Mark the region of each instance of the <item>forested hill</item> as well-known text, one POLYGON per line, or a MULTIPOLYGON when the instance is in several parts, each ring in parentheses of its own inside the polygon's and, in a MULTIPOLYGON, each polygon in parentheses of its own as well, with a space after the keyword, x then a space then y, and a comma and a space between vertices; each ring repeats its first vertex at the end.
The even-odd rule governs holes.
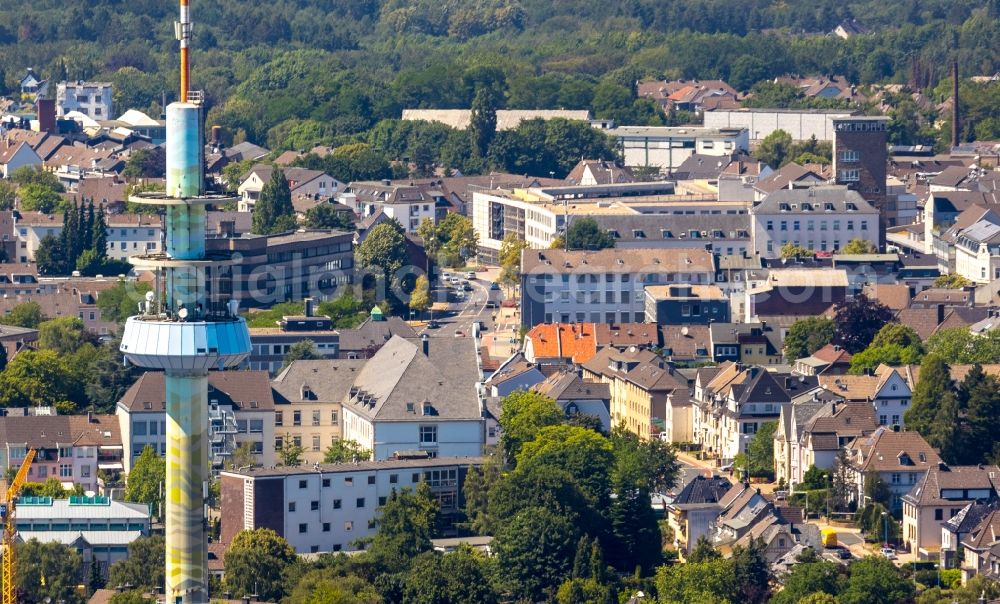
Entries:
MULTIPOLYGON (((932 86, 947 75, 948 58, 957 53, 966 75, 1000 72, 1000 0, 868 0, 857 2, 830 0, 289 0, 192 0, 195 28, 194 85, 205 90, 213 106, 211 120, 260 143, 286 147, 304 141, 344 142, 384 118, 398 118, 401 107, 469 107, 474 87, 486 77, 503 88, 503 105, 513 108, 559 107, 588 109, 626 123, 654 122, 655 110, 631 98, 634 80, 644 77, 723 78, 742 90, 763 79, 787 73, 837 73, 863 84, 896 81, 932 86), (826 34, 843 20, 854 17, 875 33, 844 40, 826 34)), ((7 93, 29 66, 54 79, 106 79, 115 82, 117 106, 157 109, 162 91, 173 91, 177 77, 173 24, 178 6, 172 0, 4 0, 0 32, 0 64, 7 93)))

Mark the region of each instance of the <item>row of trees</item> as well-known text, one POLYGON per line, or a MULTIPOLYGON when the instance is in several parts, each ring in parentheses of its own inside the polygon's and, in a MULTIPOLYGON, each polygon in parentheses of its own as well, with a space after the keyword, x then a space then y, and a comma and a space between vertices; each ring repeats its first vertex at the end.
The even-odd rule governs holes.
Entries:
POLYGON ((42 239, 36 253, 35 258, 40 275, 67 275, 74 271, 79 271, 82 275, 89 276, 100 274, 120 274, 128 271, 128 263, 112 260, 107 257, 107 224, 103 204, 96 209, 92 199, 85 203, 70 203, 64 212, 62 229, 58 236, 48 235, 42 239))

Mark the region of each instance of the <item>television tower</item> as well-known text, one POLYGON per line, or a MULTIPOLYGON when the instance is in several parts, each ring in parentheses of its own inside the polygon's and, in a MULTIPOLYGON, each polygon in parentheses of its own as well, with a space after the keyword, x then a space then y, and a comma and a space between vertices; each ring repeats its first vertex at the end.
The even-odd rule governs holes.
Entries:
POLYGON ((165 371, 166 425, 167 442, 165 499, 166 572, 165 599, 166 604, 204 604, 209 603, 205 506, 209 477, 208 370, 237 367, 248 355, 251 347, 245 321, 238 314, 238 302, 229 298, 226 283, 232 262, 228 256, 208 256, 205 250, 206 205, 230 201, 230 196, 207 194, 204 185, 202 93, 189 90, 189 47, 191 28, 188 0, 180 0, 180 19, 174 26, 180 45, 181 68, 179 101, 166 107, 166 191, 132 195, 130 202, 165 207, 165 250, 130 258, 130 263, 138 269, 155 271, 155 288, 139 305, 139 315, 127 318, 120 349, 129 363, 145 368, 165 371))

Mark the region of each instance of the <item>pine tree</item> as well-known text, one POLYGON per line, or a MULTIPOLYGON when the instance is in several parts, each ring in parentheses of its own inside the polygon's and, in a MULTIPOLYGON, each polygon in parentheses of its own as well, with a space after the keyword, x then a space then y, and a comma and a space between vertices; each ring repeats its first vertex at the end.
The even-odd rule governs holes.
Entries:
POLYGON ((963 453, 963 463, 974 464, 986 462, 993 452, 993 442, 1000 427, 1000 381, 993 377, 984 374, 980 366, 976 365, 965 378, 959 391, 960 396, 964 396, 966 405, 965 425, 960 437, 959 450, 963 453))
POLYGON ((52 257, 47 260, 55 273, 63 274, 68 272, 70 252, 72 248, 72 239, 74 234, 71 219, 71 212, 67 210, 63 214, 63 227, 59 235, 57 246, 53 246, 52 251, 52 257))
POLYGON ((292 203, 289 184, 280 168, 275 168, 272 172, 271 179, 264 186, 254 206, 252 216, 252 233, 260 235, 268 235, 294 229, 296 225, 294 207, 292 203))
POLYGON ((497 106, 497 93, 486 84, 477 89, 471 105, 471 114, 469 131, 473 149, 479 157, 486 157, 491 143, 496 134, 497 120, 496 114, 497 106))
POLYGON ((574 559, 573 571, 571 577, 575 579, 587 579, 590 573, 588 565, 589 561, 591 541, 587 535, 583 535, 580 539, 574 559))
POLYGON ((70 230, 68 235, 67 262, 71 265, 75 265, 76 260, 82 252, 80 238, 80 210, 75 197, 67 213, 69 214, 68 227, 70 230))
POLYGON ((106 218, 103 203, 99 207, 92 227, 91 244, 91 248, 103 255, 107 252, 107 229, 106 218))
POLYGON ((950 380, 950 374, 949 367, 941 357, 935 354, 930 354, 923 358, 921 365, 920 377, 913 392, 911 408, 905 413, 904 418, 907 427, 918 432, 927 439, 937 418, 940 405, 945 393, 949 390, 950 380))
MULTIPOLYGON (((81 227, 81 237, 83 250, 94 249, 93 242, 93 232, 95 217, 95 210, 93 198, 91 198, 87 205, 86 218, 81 227)), ((96 251, 100 254, 104 254, 105 250, 101 249, 96 251)))

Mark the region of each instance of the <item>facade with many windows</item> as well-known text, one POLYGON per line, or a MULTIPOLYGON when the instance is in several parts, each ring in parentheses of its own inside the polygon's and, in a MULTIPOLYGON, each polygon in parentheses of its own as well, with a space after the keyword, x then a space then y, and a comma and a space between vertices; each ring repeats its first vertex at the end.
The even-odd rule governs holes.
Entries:
MULTIPOLYGON (((246 443, 258 463, 265 465, 275 464, 275 407, 267 373, 258 371, 214 371, 209 373, 209 401, 210 457, 214 468, 220 468, 236 448, 246 443)), ((119 421, 124 449, 124 465, 127 473, 148 444, 160 455, 166 454, 166 423, 164 378, 161 372, 147 371, 129 388, 117 404, 116 413, 119 421)))
POLYGON ((378 509, 396 492, 415 488, 425 482, 438 502, 447 533, 451 520, 464 506, 462 488, 468 468, 483 464, 481 457, 368 461, 354 463, 270 468, 259 468, 221 472, 221 541, 229 544, 239 531, 270 527, 287 540, 298 554, 360 550, 355 541, 375 534, 378 509))
POLYGON ((751 226, 754 250, 765 258, 780 258, 782 246, 790 243, 817 252, 835 252, 843 248, 850 240, 858 239, 879 245, 878 222, 880 213, 859 194, 842 186, 819 186, 806 189, 781 189, 770 194, 759 204, 751 210, 752 218, 751 226))

